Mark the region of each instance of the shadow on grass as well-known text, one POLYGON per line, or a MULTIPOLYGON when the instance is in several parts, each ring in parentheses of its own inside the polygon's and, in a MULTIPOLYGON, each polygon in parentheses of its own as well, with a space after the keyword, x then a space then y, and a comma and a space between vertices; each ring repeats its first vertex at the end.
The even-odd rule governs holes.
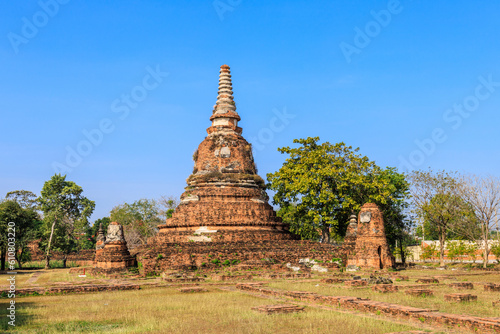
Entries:
POLYGON ((18 329, 24 326, 32 320, 33 316, 28 314, 27 313, 26 308, 32 308, 37 306, 33 303, 13 299, 17 302, 14 304, 15 308, 14 319, 8 317, 12 312, 6 308, 11 307, 10 299, 2 299, 0 302, 0 330, 6 331, 7 330, 18 329), (9 322, 13 322, 14 326, 10 325, 9 322))
POLYGON ((101 322, 87 321, 83 320, 60 322, 56 322, 47 324, 32 324, 37 317, 27 313, 27 308, 36 308, 41 306, 31 302, 25 302, 17 300, 15 304, 15 318, 14 322, 15 326, 9 324, 12 320, 7 317, 10 311, 6 309, 10 304, 10 300, 5 299, 0 301, 0 331, 1 333, 13 331, 25 333, 36 333, 55 332, 66 333, 70 332, 89 333, 98 333, 109 332, 123 325, 119 323, 101 322))

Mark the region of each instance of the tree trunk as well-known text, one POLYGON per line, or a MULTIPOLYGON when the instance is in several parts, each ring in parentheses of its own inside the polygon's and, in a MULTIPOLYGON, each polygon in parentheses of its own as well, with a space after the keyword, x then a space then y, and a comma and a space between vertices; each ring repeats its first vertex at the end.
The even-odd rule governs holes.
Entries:
POLYGON ((45 269, 49 269, 50 267, 50 249, 54 232, 55 225, 57 221, 58 220, 54 220, 54 221, 51 228, 51 232, 47 248, 46 256, 45 269))
POLYGON ((22 269, 22 264, 21 260, 23 257, 24 252, 24 248, 21 248, 19 255, 16 251, 16 253, 15 258, 18 264, 19 269, 22 269))
POLYGON ((442 268, 445 264, 444 259, 444 246, 446 234, 446 230, 442 229, 442 230, 439 237, 440 245, 440 265, 442 268))
POLYGON ((67 256, 67 254, 64 254, 64 256, 62 260, 63 268, 66 268, 67 256))
POLYGON ((401 259, 403 265, 405 265, 406 261, 405 255, 403 249, 402 241, 400 238, 399 242, 400 241, 399 245, 400 249, 401 259))
POLYGON ((322 243, 330 243, 330 227, 326 225, 322 229, 322 243))
POLYGON ((483 260, 484 258, 483 264, 483 268, 487 268, 489 253, 488 238, 487 234, 484 241, 483 260))
POLYGON ((0 256, 1 270, 5 270, 6 260, 6 246, 2 246, 0 252, 0 256))

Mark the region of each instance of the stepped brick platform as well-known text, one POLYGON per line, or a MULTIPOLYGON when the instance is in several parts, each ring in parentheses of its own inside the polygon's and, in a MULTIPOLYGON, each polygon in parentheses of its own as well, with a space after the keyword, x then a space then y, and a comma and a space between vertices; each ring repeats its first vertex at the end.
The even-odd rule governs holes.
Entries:
POLYGON ((451 294, 445 294, 444 296, 444 300, 447 301, 466 302, 472 301, 476 301, 477 300, 477 296, 475 295, 459 293, 455 293, 451 294))
POLYGON ((300 312, 304 311, 305 307, 301 306, 293 305, 261 305, 263 306, 253 307, 252 306, 252 310, 256 310, 256 311, 268 314, 281 313, 291 313, 300 312))
POLYGON ((439 280, 435 278, 419 278, 421 279, 417 279, 416 282, 419 283, 429 284, 432 283, 439 283, 439 280))
POLYGON ((173 278, 169 278, 165 277, 161 279, 165 282, 179 283, 192 282, 204 282, 205 280, 205 278, 201 277, 191 277, 173 278))
POLYGON ((280 274, 270 273, 268 274, 258 276, 260 277, 270 279, 290 279, 307 278, 311 278, 311 274, 309 273, 282 273, 280 274))
POLYGON ((457 283, 452 283, 448 284, 449 287, 454 288, 460 290, 469 290, 474 288, 474 287, 473 283, 461 282, 457 283))
POLYGON ((341 283, 345 281, 346 281, 346 279, 336 278, 325 278, 320 280, 322 281, 320 282, 329 284, 336 283, 341 283))
POLYGON ((372 286, 372 290, 375 291, 383 293, 392 292, 398 292, 399 289, 398 286, 397 286, 390 284, 377 284, 372 286))
MULTIPOLYGON (((365 203, 361 208, 358 218, 358 222, 355 228, 352 221, 347 229, 351 235, 355 229, 356 238, 354 251, 350 253, 347 262, 347 266, 368 267, 378 269, 383 269, 395 266, 395 260, 389 248, 386 237, 383 216, 381 211, 377 205, 373 203, 365 203)), ((349 236, 349 243, 352 243, 351 236, 349 236)))
POLYGON ((433 291, 429 289, 409 289, 404 292, 407 294, 417 297, 424 297, 433 296, 433 291))
POLYGON ((489 284, 484 284, 484 291, 489 291, 496 292, 500 291, 500 284, 499 284, 487 283, 489 284))
POLYGON ((367 286, 368 284, 368 282, 364 280, 346 280, 348 281, 344 281, 344 285, 350 287, 354 287, 367 286))
POLYGON ((254 277, 250 274, 246 275, 214 275, 210 278, 213 280, 216 281, 223 281, 242 280, 252 280, 253 278, 254 277))
POLYGON ((208 290, 202 287, 197 286, 194 286, 190 287, 184 287, 179 289, 180 292, 185 293, 205 292, 209 291, 208 290))
POLYGON ((253 282, 249 283, 239 283, 235 286, 239 289, 242 290, 249 290, 253 291, 255 288, 259 288, 263 286, 263 283, 259 282, 253 282))

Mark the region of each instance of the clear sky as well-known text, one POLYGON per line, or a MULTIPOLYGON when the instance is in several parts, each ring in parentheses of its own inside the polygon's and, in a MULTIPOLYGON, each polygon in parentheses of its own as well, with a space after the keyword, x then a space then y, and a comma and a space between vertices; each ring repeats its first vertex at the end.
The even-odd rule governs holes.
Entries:
POLYGON ((234 93, 244 137, 253 144, 260 176, 278 170, 286 157, 276 152, 278 147, 291 146, 294 138, 319 136, 321 141, 344 142, 355 147, 379 165, 400 167, 400 171, 431 168, 500 176, 500 112, 500 2, 494 1, 252 1, 248 0, 166 1, 29 0, 3 3, 0 15, 0 197, 13 190, 24 189, 39 194, 43 185, 57 170, 83 187, 85 196, 96 202, 95 219, 108 215, 113 206, 139 199, 181 194, 193 166, 192 155, 205 136, 213 106, 216 100, 220 64, 231 66, 234 93))

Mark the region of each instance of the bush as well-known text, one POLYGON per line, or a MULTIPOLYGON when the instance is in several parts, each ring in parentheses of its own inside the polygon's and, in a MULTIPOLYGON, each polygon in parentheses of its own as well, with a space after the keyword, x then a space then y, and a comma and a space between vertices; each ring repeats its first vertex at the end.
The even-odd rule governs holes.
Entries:
POLYGON ((446 243, 446 247, 448 251, 447 256, 450 260, 454 260, 464 255, 465 253, 465 246, 463 242, 464 241, 451 241, 446 243))
POLYGON ((472 259, 475 264, 476 256, 476 251, 478 250, 478 246, 474 243, 470 242, 472 243, 467 243, 465 246, 465 255, 467 255, 472 258, 472 259))
POLYGON ((422 254, 421 256, 424 261, 428 259, 431 259, 437 256, 438 252, 437 246, 436 244, 432 244, 426 247, 422 247, 422 254))
POLYGON ((491 246, 490 250, 493 255, 497 258, 497 263, 500 263, 499 258, 500 260, 500 243, 498 242, 497 242, 491 246))

